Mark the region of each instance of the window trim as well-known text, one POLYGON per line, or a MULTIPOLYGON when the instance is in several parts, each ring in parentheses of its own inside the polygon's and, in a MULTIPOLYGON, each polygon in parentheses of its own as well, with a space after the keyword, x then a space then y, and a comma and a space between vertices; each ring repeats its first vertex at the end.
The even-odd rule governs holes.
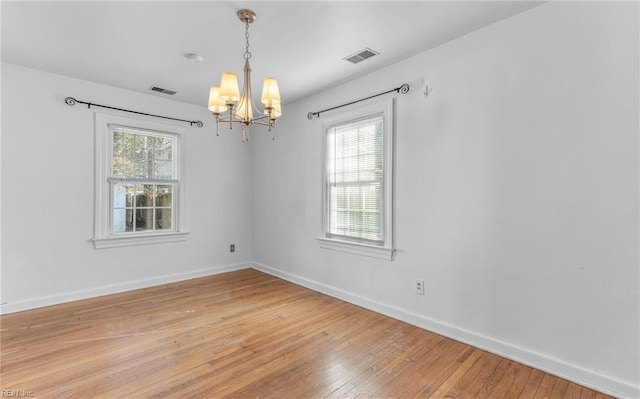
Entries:
POLYGON ((322 192, 321 204, 322 208, 322 221, 320 235, 317 239, 321 248, 361 255, 387 260, 392 260, 395 251, 393 237, 394 230, 393 217, 393 176, 394 162, 393 158, 395 97, 385 101, 378 102, 345 112, 325 120, 322 125, 322 152, 321 156, 322 162, 321 176, 322 192), (384 148, 383 153, 383 163, 384 167, 383 176, 382 199, 383 203, 381 219, 384 241, 382 245, 377 245, 357 239, 350 240, 343 237, 331 237, 328 230, 329 214, 329 205, 327 183, 328 156, 327 141, 327 135, 330 129, 338 125, 344 124, 361 119, 365 119, 379 114, 383 114, 383 124, 384 128, 383 137, 384 148))
POLYGON ((184 204, 185 193, 184 168, 184 128, 167 123, 158 123, 142 119, 95 112, 95 163, 94 234, 92 241, 96 249, 185 241, 189 233, 184 226, 185 209, 184 204), (177 148, 173 152, 177 156, 175 160, 177 187, 177 195, 175 199, 175 228, 168 231, 156 231, 126 234, 113 234, 111 225, 112 217, 111 184, 114 178, 110 176, 112 153, 112 138, 110 133, 113 125, 138 130, 142 133, 146 131, 175 136, 177 148))

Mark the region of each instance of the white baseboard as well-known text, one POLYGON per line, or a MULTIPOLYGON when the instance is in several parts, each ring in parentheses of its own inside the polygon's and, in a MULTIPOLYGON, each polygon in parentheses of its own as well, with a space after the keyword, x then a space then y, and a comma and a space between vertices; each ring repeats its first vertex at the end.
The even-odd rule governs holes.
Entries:
POLYGON ((7 314, 64 303, 79 300, 101 296, 129 291, 144 288, 170 283, 227 272, 250 268, 248 263, 236 264, 212 267, 181 273, 159 276, 146 279, 127 282, 96 287, 90 289, 67 292, 50 296, 40 297, 5 303, 0 306, 0 314, 7 314))
POLYGON ((440 321, 436 320, 376 301, 315 281, 262 264, 253 262, 253 268, 291 282, 393 318, 439 334, 554 375, 621 399, 640 399, 640 387, 636 387, 629 383, 535 351, 502 341, 440 321))

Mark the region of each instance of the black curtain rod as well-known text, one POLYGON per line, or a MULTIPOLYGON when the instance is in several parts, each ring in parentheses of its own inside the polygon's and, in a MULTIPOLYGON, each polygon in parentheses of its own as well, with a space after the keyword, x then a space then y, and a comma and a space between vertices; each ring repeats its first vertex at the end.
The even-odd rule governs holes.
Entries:
POLYGON ((405 94, 410 90, 409 84, 405 83, 399 87, 380 93, 364 98, 340 105, 330 108, 315 112, 309 112, 306 117, 311 121, 315 116, 319 117, 321 113, 333 110, 339 108, 347 106, 360 102, 376 97, 387 94, 393 92, 405 94))
POLYGON ((66 97, 64 102, 68 105, 73 106, 77 103, 86 104, 89 109, 92 106, 133 113, 141 115, 173 120, 188 123, 192 126, 195 124, 198 127, 203 127, 203 121, 192 121, 164 116, 151 114, 130 110, 119 108, 103 105, 91 103, 78 100, 72 97, 66 97))

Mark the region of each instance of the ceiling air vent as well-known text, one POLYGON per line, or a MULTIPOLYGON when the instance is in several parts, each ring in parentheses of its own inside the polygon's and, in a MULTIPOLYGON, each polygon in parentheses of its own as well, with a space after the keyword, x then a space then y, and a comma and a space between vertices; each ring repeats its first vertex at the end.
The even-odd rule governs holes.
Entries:
POLYGON ((170 90, 154 86, 153 86, 149 88, 149 90, 166 94, 170 95, 174 95, 178 92, 170 90))
POLYGON ((356 53, 343 59, 354 64, 356 64, 367 59, 379 54, 379 53, 369 48, 366 48, 356 53))

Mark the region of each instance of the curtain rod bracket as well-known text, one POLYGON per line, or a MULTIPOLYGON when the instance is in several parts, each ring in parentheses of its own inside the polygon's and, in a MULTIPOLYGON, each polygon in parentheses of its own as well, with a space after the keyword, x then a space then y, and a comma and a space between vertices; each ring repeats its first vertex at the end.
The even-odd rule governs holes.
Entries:
POLYGON ((146 113, 125 109, 119 108, 87 102, 76 99, 72 97, 65 97, 65 103, 70 106, 73 106, 77 103, 86 104, 88 109, 89 109, 93 106, 115 110, 120 111, 132 113, 141 115, 173 120, 188 123, 192 126, 195 125, 200 128, 204 126, 203 121, 192 121, 176 118, 157 115, 146 113))

